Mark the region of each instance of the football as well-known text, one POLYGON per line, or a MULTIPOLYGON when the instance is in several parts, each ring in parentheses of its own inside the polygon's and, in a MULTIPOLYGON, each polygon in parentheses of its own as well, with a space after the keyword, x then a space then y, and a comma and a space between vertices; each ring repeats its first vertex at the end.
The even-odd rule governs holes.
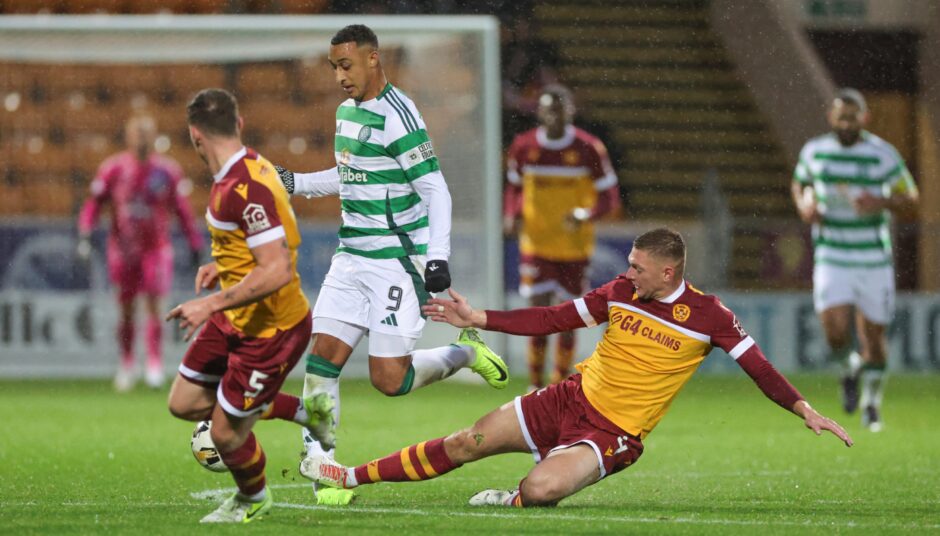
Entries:
POLYGON ((191 445, 192 452, 196 460, 200 465, 208 470, 215 472, 226 472, 229 470, 222 460, 211 438, 211 421, 200 421, 196 426, 192 434, 191 445))

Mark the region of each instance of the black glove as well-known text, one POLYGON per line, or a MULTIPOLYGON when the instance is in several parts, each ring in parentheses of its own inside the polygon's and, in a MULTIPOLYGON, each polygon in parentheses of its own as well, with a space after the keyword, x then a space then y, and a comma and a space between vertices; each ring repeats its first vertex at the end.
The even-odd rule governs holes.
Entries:
POLYGON ((286 189, 289 194, 294 194, 294 174, 293 172, 275 164, 275 169, 279 176, 279 177, 286 189))
POLYGON ((190 265, 194 271, 198 271, 201 265, 201 252, 197 249, 192 249, 190 255, 190 265))
POLYGON ((424 276, 425 282, 425 290, 433 293, 441 292, 447 289, 451 286, 451 278, 449 272, 448 262, 443 260, 432 260, 427 263, 424 276))

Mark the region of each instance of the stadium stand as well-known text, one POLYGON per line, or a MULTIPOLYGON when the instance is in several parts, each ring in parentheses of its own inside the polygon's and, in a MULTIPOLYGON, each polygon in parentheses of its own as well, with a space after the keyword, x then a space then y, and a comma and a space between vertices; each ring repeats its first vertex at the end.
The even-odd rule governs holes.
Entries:
MULTIPOLYGON (((575 87, 582 116, 608 123, 614 140, 628 155, 618 169, 621 182, 629 187, 628 210, 631 217, 667 220, 700 218, 700 194, 705 175, 715 172, 735 218, 790 216, 792 209, 788 195, 789 163, 742 81, 737 77, 721 43, 709 28, 708 2, 669 0, 633 2, 611 10, 605 1, 548 0, 537 5, 536 14, 541 24, 541 37, 558 43, 561 76, 575 87)), ((760 250, 766 242, 751 233, 736 233, 730 277, 736 286, 746 287, 758 283, 760 250)))

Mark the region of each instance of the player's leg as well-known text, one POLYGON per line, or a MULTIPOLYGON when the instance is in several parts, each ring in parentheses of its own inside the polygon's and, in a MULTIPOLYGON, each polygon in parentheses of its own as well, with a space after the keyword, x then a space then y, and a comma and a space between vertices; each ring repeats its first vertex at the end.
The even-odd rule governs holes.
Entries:
MULTIPOLYGON (((529 391, 533 391, 545 386, 544 371, 547 352, 548 336, 534 336, 529 338, 527 349, 527 360, 529 375, 529 391)), ((530 296, 528 302, 529 306, 534 307, 540 307, 547 306, 551 304, 553 294, 549 292, 535 294, 530 296)))
POLYGON ((218 324, 218 316, 225 316, 218 312, 211 317, 188 348, 178 369, 178 373, 171 387, 168 399, 168 408, 171 414, 180 419, 188 421, 199 421, 209 419, 216 405, 217 400, 216 396, 218 385, 228 368, 227 364, 229 348, 225 334, 218 324))
POLYGON ((355 467, 345 467, 325 458, 308 458, 301 464, 301 472, 306 477, 331 486, 351 488, 361 485, 379 482, 406 482, 432 479, 447 473, 465 464, 493 455, 510 452, 529 452, 530 448, 521 428, 514 402, 509 402, 481 418, 472 426, 444 437, 418 443, 396 451, 386 456, 355 467))
POLYGON ((318 295, 313 312, 313 340, 306 361, 303 394, 304 401, 317 402, 318 407, 313 409, 319 413, 327 411, 331 419, 324 415, 323 423, 329 425, 323 431, 325 446, 306 429, 301 433, 307 456, 322 453, 332 456, 336 430, 340 415, 339 376, 352 351, 367 331, 369 302, 356 285, 357 264, 350 254, 338 254, 333 257, 330 268, 318 295))
POLYGON ((852 314, 855 295, 853 288, 852 274, 848 271, 837 267, 818 263, 814 268, 814 306, 818 314, 830 352, 829 360, 840 364, 843 368, 841 383, 843 409, 851 414, 858 408, 858 376, 862 360, 853 347, 852 330, 852 314))
POLYGON ((314 320, 314 333, 310 351, 306 359, 303 398, 305 403, 321 420, 319 426, 312 430, 305 429, 302 436, 307 454, 324 453, 332 457, 335 449, 335 432, 340 420, 340 401, 339 376, 342 368, 348 360, 354 347, 365 333, 363 328, 329 318, 321 317, 314 320))
POLYGON ((417 339, 372 331, 369 343, 369 364, 370 378, 374 387, 387 396, 400 396, 422 387, 444 379, 472 363, 476 355, 476 350, 468 344, 455 344, 431 349, 413 350, 417 339))
POLYGON ((162 387, 165 381, 162 361, 162 297, 168 293, 172 284, 173 262, 172 248, 168 245, 149 252, 145 255, 141 264, 142 273, 138 276, 142 278, 141 288, 145 296, 145 301, 147 316, 145 327, 145 335, 147 354, 145 381, 148 386, 152 388, 162 387))
POLYGON ((887 268, 866 271, 864 284, 861 288, 856 316, 856 326, 862 352, 863 362, 861 374, 862 390, 860 404, 862 411, 862 424, 872 431, 882 430, 881 407, 886 376, 887 356, 887 328, 894 314, 895 289, 893 268, 887 268))
POLYGON ((269 338, 239 337, 238 343, 232 346, 227 370, 222 379, 217 392, 217 404, 212 415, 213 423, 211 437, 225 464, 229 469, 239 489, 215 511, 203 518, 202 522, 247 522, 255 519, 269 510, 274 501, 266 488, 264 451, 252 432, 252 428, 263 412, 287 396, 296 408, 300 399, 279 392, 287 376, 302 356, 310 339, 311 319, 307 315, 302 322, 269 338))
POLYGON ((133 259, 125 258, 123 252, 117 248, 109 245, 107 252, 107 259, 109 278, 117 291, 118 312, 118 321, 116 329, 116 337, 120 354, 120 362, 113 383, 115 389, 119 392, 125 392, 133 388, 138 378, 138 371, 135 365, 134 349, 135 333, 135 298, 138 293, 140 282, 137 266, 133 259))
POLYGON ((259 518, 273 507, 273 499, 266 486, 265 468, 266 458, 264 451, 251 430, 259 417, 258 413, 241 416, 232 415, 223 409, 222 405, 217 405, 212 414, 213 425, 211 431, 211 437, 223 461, 229 469, 239 491, 227 499, 215 510, 201 519, 201 523, 246 523, 259 518))
MULTIPOLYGON (((559 288, 552 272, 553 264, 538 257, 523 254, 520 258, 519 272, 520 276, 519 292, 521 296, 528 299, 528 304, 533 307, 547 306, 551 304, 552 295, 559 288)), ((544 386, 544 370, 546 358, 548 337, 544 336, 529 337, 527 348, 527 361, 529 373, 529 392, 533 391, 544 386)))
POLYGON ((171 414, 182 420, 196 422, 209 419, 216 404, 216 392, 215 388, 193 383, 178 375, 172 383, 168 400, 168 407, 171 414))
POLYGON ((147 360, 145 376, 145 383, 152 388, 159 388, 163 386, 165 379, 162 361, 162 327, 163 323, 161 318, 162 304, 161 295, 148 294, 145 298, 145 302, 147 317, 145 331, 147 354, 147 360))
POLYGON ((516 400, 516 409, 526 442, 538 463, 522 481, 516 490, 485 489, 470 498, 469 505, 538 506, 550 506, 588 486, 635 463, 644 450, 639 439, 619 429, 605 418, 586 400, 580 386, 580 375, 576 375, 559 384, 555 384, 516 400))
MULTIPOLYGON (((559 301, 565 301, 582 296, 587 288, 587 282, 588 260, 571 262, 559 263, 558 272, 560 289, 555 295, 559 301)), ((550 382, 556 384, 566 379, 571 373, 576 343, 576 335, 574 331, 559 333, 554 361, 554 368, 550 382)))
POLYGON ((592 447, 584 443, 550 453, 545 459, 534 467, 520 484, 517 496, 513 498, 516 506, 553 506, 563 499, 598 481, 600 477, 600 468, 596 454, 592 447))
POLYGON ((502 389, 508 381, 508 370, 500 357, 490 350, 474 330, 463 330, 455 344, 429 349, 415 351, 414 346, 426 323, 420 308, 431 297, 424 289, 424 283, 416 264, 409 258, 372 261, 367 259, 359 261, 361 268, 358 279, 370 305, 368 326, 370 334, 369 347, 370 376, 377 389, 389 396, 398 396, 449 377, 461 368, 467 367, 484 377, 490 385, 502 389))
POLYGON ((119 288, 118 308, 119 312, 117 331, 117 336, 120 354, 120 364, 113 382, 115 390, 119 392, 126 392, 133 388, 138 379, 139 373, 136 366, 134 353, 135 331, 135 301, 133 296, 119 288))

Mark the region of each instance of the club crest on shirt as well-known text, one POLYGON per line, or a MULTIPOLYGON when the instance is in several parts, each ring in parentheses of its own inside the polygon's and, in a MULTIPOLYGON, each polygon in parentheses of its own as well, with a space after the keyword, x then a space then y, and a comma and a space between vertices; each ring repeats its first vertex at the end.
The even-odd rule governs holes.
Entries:
POLYGON ((268 216, 263 206, 256 203, 249 203, 243 211, 243 218, 248 228, 248 233, 255 233, 270 228, 271 226, 268 216))
POLYGON ((357 138, 360 143, 366 143, 370 138, 372 133, 372 129, 369 125, 364 125, 360 130, 358 134, 357 138))
POLYGON ((538 149, 534 148, 531 148, 527 154, 527 158, 529 162, 535 162, 539 159, 540 153, 538 149))
POLYGON ((677 304, 673 306, 672 314, 674 319, 680 322, 685 322, 690 317, 691 311, 687 305, 683 304, 677 304))
POLYGON ((578 164, 580 160, 580 156, 577 151, 573 150, 569 150, 563 152, 563 160, 566 165, 570 166, 574 166, 578 164))

